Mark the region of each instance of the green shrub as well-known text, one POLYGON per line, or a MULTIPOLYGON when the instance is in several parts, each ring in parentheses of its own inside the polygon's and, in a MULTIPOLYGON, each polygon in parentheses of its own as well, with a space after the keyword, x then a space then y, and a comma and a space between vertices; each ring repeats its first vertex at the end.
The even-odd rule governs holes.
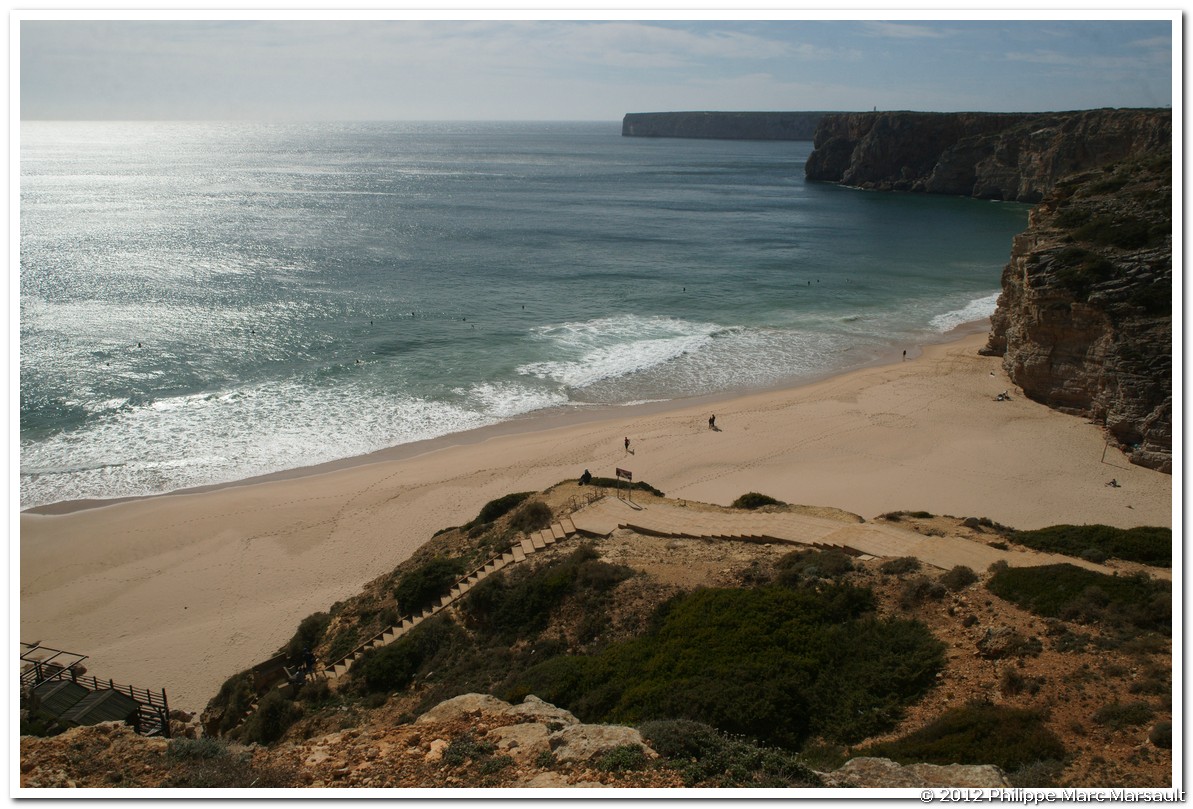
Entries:
POLYGON ((461 560, 437 557, 402 575, 394 591, 394 595, 398 609, 404 615, 414 615, 431 605, 440 597, 444 596, 465 571, 461 560))
POLYGON ((210 707, 218 710, 222 708, 222 714, 218 729, 219 733, 227 732, 237 725, 252 704, 256 696, 253 686, 253 676, 251 671, 246 670, 231 677, 223 683, 220 690, 210 703, 210 707))
POLYGON ((648 763, 647 757, 642 747, 636 744, 625 744, 614 748, 603 754, 596 763, 597 769, 608 772, 622 772, 643 769, 648 763))
POLYGON ((1043 718, 1038 712, 984 703, 972 703, 963 707, 951 709, 922 728, 896 740, 870 746, 863 751, 865 755, 885 757, 904 764, 923 762, 937 764, 994 764, 1009 773, 1042 761, 1064 761, 1066 752, 1061 741, 1042 724, 1043 718))
POLYGON ((1169 672, 1159 666, 1150 666, 1142 672, 1139 678, 1133 681, 1128 689, 1131 694, 1142 694, 1156 696, 1165 696, 1171 694, 1171 678, 1169 672))
POLYGON ((464 527, 470 529, 479 525, 493 522, 511 511, 535 493, 531 492, 521 492, 508 494, 489 502, 484 505, 476 518, 468 523, 464 527))
POLYGON ((1172 726, 1170 721, 1159 721, 1149 732, 1148 738, 1151 743, 1157 747, 1164 749, 1171 749, 1172 743, 1172 726))
POLYGON ((987 588, 996 595, 1041 616, 1088 623, 1099 622, 1167 633, 1171 632, 1171 596, 1169 583, 1150 580, 1146 575, 1130 576, 1111 576, 1066 564, 1036 567, 1010 568, 1000 570, 987 581, 987 588))
POLYGON ((1065 248, 1054 254, 1055 262, 1053 273, 1059 283, 1071 292, 1075 300, 1085 301, 1092 288, 1097 284, 1113 279, 1118 271, 1114 264, 1098 254, 1076 247, 1065 248))
POLYGON ((227 743, 215 738, 205 737, 197 739, 180 738, 172 739, 167 743, 166 754, 168 758, 181 760, 188 759, 208 759, 217 758, 229 755, 227 743))
POLYGON ((204 789, 220 788, 237 789, 257 788, 268 789, 304 786, 295 767, 282 765, 254 763, 251 755, 246 752, 235 754, 229 753, 223 756, 178 758, 172 761, 169 772, 161 786, 167 788, 204 789))
POLYGON ((1037 694, 1043 683, 1039 678, 1027 677, 1014 668, 1006 668, 1000 680, 1000 693, 1004 696, 1015 696, 1022 693, 1037 694))
POLYGON ((943 585, 922 575, 904 581, 900 588, 899 595, 899 606, 905 610, 914 608, 929 600, 941 600, 947 592, 943 585))
POLYGON ((391 692, 403 689, 409 685, 426 662, 442 649, 460 641, 463 632, 449 617, 442 614, 424 621, 393 642, 380 648, 367 651, 350 670, 353 678, 365 692, 391 692))
POLYGON ((325 632, 330 622, 330 614, 323 612, 317 612, 308 616, 301 621, 294 635, 287 644, 284 651, 292 659, 298 659, 306 649, 314 649, 322 639, 325 632))
POLYGON ((959 564, 941 576, 939 580, 942 585, 952 592, 958 592, 978 581, 979 576, 970 568, 959 564))
POLYGON ((783 556, 775 563, 779 573, 779 582, 786 585, 797 584, 804 578, 836 578, 854 569, 851 557, 839 549, 832 548, 821 550, 806 550, 794 551, 783 556))
POLYGON ((1148 223, 1136 217, 1124 215, 1116 218, 1096 216, 1074 231, 1074 236, 1077 240, 1108 246, 1112 246, 1124 249, 1137 249, 1147 246, 1151 240, 1149 235, 1150 229, 1148 223))
POLYGON ((665 763, 679 771, 686 787, 751 787, 774 788, 823 786, 820 777, 790 752, 762 746, 742 738, 729 737, 709 725, 689 720, 654 720, 642 724, 639 731, 665 763))
POLYGON ((779 505, 778 506, 786 505, 786 503, 764 494, 753 492, 749 492, 739 497, 731 503, 731 508, 750 509, 756 509, 765 506, 779 505))
POLYGON ((510 573, 490 576, 471 589, 462 605, 471 626, 482 632, 509 640, 532 637, 546 627, 555 608, 570 594, 604 593, 633 573, 629 568, 602 562, 591 545, 585 544, 557 563, 534 570, 516 570, 510 573))
POLYGON ((509 523, 511 530, 521 533, 527 533, 544 529, 552 523, 553 515, 549 507, 541 501, 535 500, 525 504, 514 514, 509 523))
POLYGON ((893 575, 899 575, 914 572, 921 569, 921 562, 915 557, 909 556, 892 559, 881 563, 879 567, 879 571, 884 574, 893 575))
POLYGON ((1152 719, 1154 712, 1148 703, 1141 701, 1126 703, 1120 703, 1116 701, 1100 708, 1093 714, 1092 719, 1095 723, 1108 727, 1114 730, 1120 730, 1126 727, 1145 724, 1152 719))
POLYGON ((442 760, 448 765, 457 766, 470 760, 479 762, 490 757, 496 747, 491 743, 477 740, 471 733, 466 732, 453 740, 444 751, 442 760))
POLYGON ((331 697, 331 691, 327 680, 322 678, 314 678, 306 681, 301 688, 297 696, 302 702, 312 705, 321 704, 327 702, 331 697))
POLYGON ((513 677, 505 689, 511 699, 532 693, 589 721, 640 722, 652 719, 684 718, 794 749, 812 734, 851 743, 895 724, 903 707, 931 686, 942 663, 942 645, 918 622, 873 619, 874 596, 869 590, 829 584, 821 590, 766 587, 744 590, 704 589, 680 596, 661 607, 644 635, 612 645, 595 655, 556 657, 513 677))
POLYGON ((289 727, 303 715, 301 709, 288 699, 277 689, 272 689, 260 701, 258 707, 238 730, 236 735, 242 740, 249 743, 270 744, 281 738, 289 727))
POLYGON ((1104 559, 1109 557, 1170 568, 1172 557, 1172 529, 1161 527, 1141 527, 1122 529, 1104 525, 1069 525, 1065 524, 1029 531, 1016 531, 1010 536, 1013 541, 1038 550, 1074 556, 1081 556, 1090 551, 1101 551, 1104 559))
POLYGON ((340 661, 367 639, 362 636, 361 627, 352 623, 351 625, 341 625, 327 643, 324 659, 328 661, 340 661))

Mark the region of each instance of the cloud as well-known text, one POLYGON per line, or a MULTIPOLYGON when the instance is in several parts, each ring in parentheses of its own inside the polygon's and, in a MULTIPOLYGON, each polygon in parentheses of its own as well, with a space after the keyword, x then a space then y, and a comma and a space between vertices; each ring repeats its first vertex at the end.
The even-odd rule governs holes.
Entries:
POLYGON ((863 28, 869 36, 897 39, 940 39, 954 36, 957 32, 946 29, 904 23, 882 22, 867 22, 863 24, 863 28))

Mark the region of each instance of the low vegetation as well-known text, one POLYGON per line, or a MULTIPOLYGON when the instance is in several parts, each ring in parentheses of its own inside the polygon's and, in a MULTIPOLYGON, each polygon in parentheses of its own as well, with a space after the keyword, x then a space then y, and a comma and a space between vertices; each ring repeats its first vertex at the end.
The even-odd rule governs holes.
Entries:
POLYGON ((608 647, 599 654, 557 656, 511 679, 504 695, 515 702, 530 693, 568 709, 585 721, 635 724, 655 719, 687 719, 794 751, 814 734, 833 741, 854 742, 894 725, 905 707, 931 686, 943 662, 943 647, 919 622, 875 619, 871 591, 843 585, 827 585, 821 589, 768 586, 745 590, 705 589, 677 597, 660 608, 646 634, 608 647))
POLYGON ((1103 561, 1108 558, 1113 558, 1170 568, 1172 557, 1172 530, 1164 527, 1142 527, 1123 529, 1096 524, 1092 525, 1058 525, 1031 531, 1014 531, 1009 538, 1014 542, 1038 550, 1085 558, 1091 561, 1103 561))
POLYGON ((394 597, 400 615, 416 615, 446 593, 451 586, 466 572, 462 560, 436 557, 401 576, 394 590, 394 597))
POLYGON ((1166 634, 1171 633, 1171 588, 1168 583, 1152 580, 1145 575, 1125 576, 1110 576, 1069 564, 1016 568, 1004 567, 997 570, 985 585, 994 594, 1040 616, 1082 623, 1137 630, 1150 630, 1166 634))
POLYGON ((596 620, 602 620, 600 606, 593 598, 607 592, 631 575, 631 569, 602 562, 592 545, 583 545, 558 563, 536 571, 519 570, 492 576, 475 586, 464 603, 463 609, 470 626, 500 639, 534 638, 547 624, 552 612, 567 595, 574 593, 587 594, 589 603, 589 614, 596 620))
POLYGON ((909 556, 891 559, 880 564, 879 571, 884 574, 891 575, 900 575, 915 572, 920 570, 922 565, 918 559, 914 557, 909 556))
POLYGON ((463 526, 466 530, 495 521, 510 512, 534 494, 534 492, 521 492, 519 493, 511 493, 490 501, 483 506, 477 517, 463 526))
POLYGON ((1014 708, 982 702, 951 709, 922 728, 893 741, 873 745, 862 751, 865 755, 885 757, 901 763, 922 762, 940 764, 994 764, 1012 774, 1043 762, 1062 762, 1067 754, 1060 740, 1042 724, 1043 717, 1039 712, 1014 708))
MULTIPOLYGON (((255 763, 249 750, 233 751, 224 741, 210 738, 192 739, 172 739, 167 743, 165 756, 170 763, 170 775, 161 786, 167 788, 283 788, 301 785, 297 774, 292 768, 255 763)), ((100 761, 99 766, 110 767, 110 763, 100 761)), ((117 781, 112 786, 120 787, 121 783, 117 781)))
POLYGON ((731 508, 748 509, 756 509, 765 506, 782 506, 787 504, 783 502, 767 495, 756 492, 750 492, 740 496, 731 503, 731 508))
POLYGON ((806 550, 794 551, 780 558, 776 564, 778 583, 790 586, 794 586, 806 581, 814 581, 822 578, 835 579, 855 569, 851 557, 843 551, 834 548, 821 550, 806 550))
POLYGON ((656 720, 643 723, 640 728, 643 737, 660 756, 662 761, 680 772, 686 787, 738 788, 745 787, 779 788, 822 786, 820 777, 790 751, 760 745, 743 738, 729 736, 706 724, 689 720, 656 720))

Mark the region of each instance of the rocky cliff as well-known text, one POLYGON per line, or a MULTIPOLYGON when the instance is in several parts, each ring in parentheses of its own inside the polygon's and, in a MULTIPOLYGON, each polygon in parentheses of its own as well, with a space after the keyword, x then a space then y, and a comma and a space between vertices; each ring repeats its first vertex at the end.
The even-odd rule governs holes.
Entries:
POLYGON ((806 169, 806 177, 870 189, 954 194, 989 199, 1040 203, 1031 214, 1029 230, 1015 239, 986 353, 1003 356, 1008 374, 1029 398, 1105 424, 1109 438, 1127 452, 1136 464, 1171 472, 1171 136, 1171 110, 1108 110, 1044 114, 924 113, 892 112, 824 115, 806 169))
POLYGON ((622 136, 688 138, 770 140, 812 140, 820 120, 827 113, 819 112, 702 112, 629 113, 623 117, 622 136))
POLYGON ((1105 424, 1109 438, 1127 452, 1134 463, 1171 473, 1172 457, 1172 355, 1171 156, 1166 148, 1062 180, 1031 214, 1028 230, 1015 239, 1010 260, 1003 271, 1001 294, 985 354, 1002 355, 1005 369, 1028 397, 1068 412, 1083 415, 1105 424))
POLYGON ((1034 114, 893 112, 826 114, 822 117, 806 168, 806 178, 865 188, 950 194, 1034 203, 1043 199, 1062 177, 1158 149, 1171 149, 1171 111, 1167 110, 1103 110, 1034 114))

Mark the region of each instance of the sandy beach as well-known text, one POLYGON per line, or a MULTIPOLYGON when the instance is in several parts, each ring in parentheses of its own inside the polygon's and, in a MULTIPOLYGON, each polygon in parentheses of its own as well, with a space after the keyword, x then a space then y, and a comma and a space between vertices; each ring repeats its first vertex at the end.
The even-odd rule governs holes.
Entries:
POLYGON ((141 687, 166 688, 172 707, 200 711, 226 677, 267 657, 289 638, 302 618, 358 591, 363 583, 395 567, 439 529, 469 521, 486 501, 510 492, 540 489, 589 470, 608 477, 620 466, 673 497, 727 504, 746 491, 759 491, 791 503, 832 506, 869 518, 896 509, 988 518, 1021 529, 1064 523, 1172 525, 1172 477, 1131 465, 1105 442, 1099 427, 1024 399, 1007 379, 998 360, 976 355, 984 333, 928 348, 911 360, 856 371, 797 388, 707 404, 631 409, 595 421, 514 433, 493 429, 420 455, 351 465, 333 471, 119 503, 58 514, 20 515, 20 639, 89 655, 92 674, 141 687), (1011 390, 1011 401, 994 401, 1002 390, 1011 390), (707 426, 714 411, 718 431, 707 426))

